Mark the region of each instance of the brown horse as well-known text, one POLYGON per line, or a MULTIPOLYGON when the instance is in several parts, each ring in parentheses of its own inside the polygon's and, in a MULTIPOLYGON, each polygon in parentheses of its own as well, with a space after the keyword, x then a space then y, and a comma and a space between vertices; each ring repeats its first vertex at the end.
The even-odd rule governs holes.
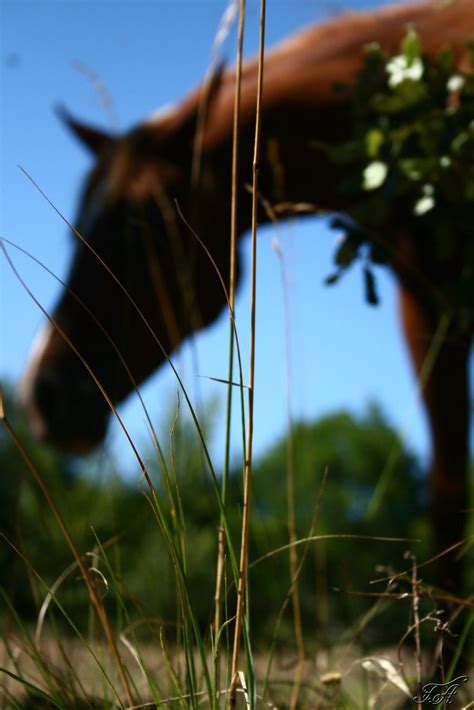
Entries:
MULTIPOLYGON (((226 304, 224 293, 208 256, 177 212, 177 205, 207 249, 224 279, 229 272, 230 247, 229 243, 234 86, 234 71, 219 72, 207 90, 207 107, 202 125, 197 122, 203 91, 200 87, 171 111, 141 125, 123 136, 111 136, 67 118, 69 125, 95 156, 96 163, 86 182, 75 227, 87 243, 78 240, 67 283, 70 290, 63 293, 48 324, 37 341, 20 390, 34 430, 40 436, 70 450, 84 451, 103 439, 110 408, 76 354, 66 345, 63 333, 74 344, 115 404, 123 400, 135 385, 148 377, 189 334, 213 322, 226 304), (199 169, 193 170, 197 124, 201 129, 199 169), (149 323, 162 345, 158 346, 124 289, 149 323)), ((350 211, 352 198, 339 190, 343 170, 329 160, 325 151, 315 148, 315 142, 336 145, 351 135, 351 91, 364 60, 363 45, 376 40, 387 52, 396 52, 408 22, 416 26, 425 54, 432 56, 449 43, 459 64, 465 59, 467 38, 474 33, 474 1, 460 0, 455 3, 408 5, 368 14, 347 15, 301 32, 268 53, 265 60, 260 191, 269 203, 315 203, 327 211, 350 211), (342 82, 350 87, 344 92, 334 90, 342 82)), ((438 549, 445 549, 463 537, 467 490, 469 401, 468 368, 470 336, 460 336, 454 324, 442 343, 423 392, 431 432, 433 461, 431 476, 433 511, 438 549)), ((438 262, 424 243, 401 224, 397 229, 391 265, 399 282, 401 318, 416 372, 421 373, 441 317, 431 286, 445 284, 461 272, 465 243, 454 244, 449 261, 438 262)), ((239 136, 238 233, 243 234, 250 226, 250 198, 247 186, 251 181, 258 63, 249 60, 243 67, 239 136)), ((445 562, 443 583, 458 586, 460 579, 459 566, 445 562)), ((259 222, 268 221, 268 211, 260 210, 259 222)))

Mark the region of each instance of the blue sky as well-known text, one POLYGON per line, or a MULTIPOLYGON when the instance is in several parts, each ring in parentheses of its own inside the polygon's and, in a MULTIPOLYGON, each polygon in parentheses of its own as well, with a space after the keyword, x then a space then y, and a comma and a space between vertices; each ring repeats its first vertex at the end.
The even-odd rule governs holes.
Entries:
MULTIPOLYGON (((197 84, 206 72, 217 27, 226 3, 221 0, 157 0, 146 2, 67 0, 51 2, 2 1, 2 35, 1 39, 2 99, 1 150, 2 176, 0 234, 34 253, 61 277, 66 273, 72 241, 63 223, 17 167, 25 168, 64 215, 72 220, 80 184, 91 163, 89 155, 74 141, 54 115, 52 107, 60 101, 81 119, 107 128, 117 118, 119 129, 126 129, 162 105, 176 101, 197 84), (91 81, 73 65, 78 61, 90 67, 103 81, 113 100, 113 112, 106 112, 91 81)), ((293 414, 310 419, 343 407, 360 413, 370 398, 378 400, 409 443, 425 456, 428 449, 427 433, 421 409, 417 401, 416 387, 398 324, 396 294, 392 277, 384 271, 377 272, 382 305, 372 309, 364 303, 361 275, 357 269, 336 287, 326 288, 322 280, 330 273, 335 237, 321 218, 283 224, 280 236, 290 285, 293 414)), ((255 450, 258 455, 285 430, 286 412, 283 308, 278 261, 271 247, 273 229, 263 229, 259 241, 258 316, 255 450)), ((0 374, 16 381, 23 370, 29 346, 43 317, 13 277, 4 259, 0 259, 0 374)), ((225 317, 197 339, 198 377, 194 374, 189 345, 175 358, 194 398, 224 397, 223 386, 207 380, 205 376, 226 377, 228 326, 225 317)), ((331 3, 303 0, 276 0, 268 3, 267 38, 268 45, 319 18, 332 9, 331 3)), ((173 404, 177 387, 172 374, 164 369, 142 389, 159 431, 173 404)), ((58 284, 26 259, 12 252, 21 273, 44 305, 51 309, 58 294, 58 284)), ((246 365, 248 349, 249 278, 247 273, 239 293, 237 314, 246 365)), ((130 401, 121 409, 133 436, 143 448, 148 440, 143 417, 135 401, 130 401)), ((254 53, 258 40, 258 2, 248 2, 246 53, 254 53)), ((131 472, 136 468, 121 434, 113 426, 107 440, 131 472)), ((213 449, 218 462, 222 454, 223 405, 217 418, 217 436, 213 449)), ((235 32, 222 47, 225 58, 232 64, 235 50, 235 32)), ((352 1, 344 6, 352 8, 382 4, 352 1)), ((248 266, 250 245, 248 237, 241 248, 248 266)), ((237 448, 240 433, 233 434, 237 448)))

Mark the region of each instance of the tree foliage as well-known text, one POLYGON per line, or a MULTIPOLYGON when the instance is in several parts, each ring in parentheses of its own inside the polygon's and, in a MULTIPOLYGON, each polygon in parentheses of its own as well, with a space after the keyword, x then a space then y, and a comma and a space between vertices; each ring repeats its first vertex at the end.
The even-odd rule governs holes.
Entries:
MULTIPOLYGON (((373 601, 358 595, 384 588, 371 586, 370 581, 387 575, 390 570, 405 568, 404 551, 410 548, 421 557, 427 554, 428 525, 423 513, 425 509, 424 482, 418 462, 386 420, 377 405, 370 405, 361 417, 344 412, 330 415, 314 423, 300 423, 295 426, 292 439, 297 537, 303 540, 309 535, 334 537, 297 546, 299 559, 307 546, 307 560, 301 576, 301 594, 306 623, 322 632, 330 627, 332 635, 351 627, 373 601), (425 544, 377 541, 376 536, 425 539, 425 544), (377 489, 381 480, 383 491, 377 489)), ((254 471, 253 554, 257 556, 288 541, 287 502, 288 441, 285 437, 264 456, 254 471)), ((290 586, 287 552, 262 563, 253 574, 256 588, 265 587, 265 578, 274 580, 273 594, 281 596, 290 586)), ((262 598, 262 617, 266 601, 262 598)))
MULTIPOLYGON (((426 522, 421 512, 426 503, 419 464, 384 418, 380 409, 373 405, 359 418, 346 412, 330 415, 314 423, 297 423, 292 434, 297 536, 303 541, 309 535, 426 537, 426 522), (323 488, 323 472, 327 471, 327 480, 323 488)), ((121 618, 124 601, 130 618, 152 618, 177 634, 178 604, 173 566, 143 484, 122 479, 118 462, 102 452, 72 469, 70 463, 32 440, 20 416, 15 414, 11 401, 6 404, 21 437, 63 515, 77 547, 86 560, 110 580, 104 596, 111 612, 121 618), (112 591, 120 588, 118 598, 112 591)), ((0 564, 6 592, 23 618, 36 618, 42 599, 73 561, 71 554, 43 497, 3 428, 0 432, 0 464, 5 495, 0 502, 0 519, 4 537, 0 546, 0 564)), ((187 581, 195 613, 204 629, 212 617, 219 508, 199 442, 191 424, 180 416, 162 452, 171 485, 167 485, 163 471, 156 461, 156 452, 151 451, 147 461, 165 514, 185 550, 187 581)), ((297 557, 306 557, 300 580, 303 617, 310 638, 322 638, 350 627, 373 602, 351 593, 373 591, 369 581, 384 574, 377 567, 382 564, 386 570, 404 568, 403 553, 410 543, 392 543, 346 537, 300 543, 297 557)), ((262 644, 271 639, 276 617, 288 593, 290 582, 287 548, 257 563, 258 559, 288 544, 287 503, 287 437, 283 437, 255 465, 250 549, 253 631, 262 644)), ((72 620, 81 624, 88 615, 87 598, 76 570, 70 571, 56 592, 72 620)), ((241 472, 236 470, 231 477, 228 496, 228 525, 237 544, 241 515, 241 472)), ((284 641, 292 637, 291 615, 285 614, 278 636, 284 641)), ((227 601, 231 606, 234 589, 228 584, 227 601)), ((418 545, 416 552, 422 558, 427 549, 418 545)), ((56 621, 64 626, 66 621, 59 612, 56 621)))

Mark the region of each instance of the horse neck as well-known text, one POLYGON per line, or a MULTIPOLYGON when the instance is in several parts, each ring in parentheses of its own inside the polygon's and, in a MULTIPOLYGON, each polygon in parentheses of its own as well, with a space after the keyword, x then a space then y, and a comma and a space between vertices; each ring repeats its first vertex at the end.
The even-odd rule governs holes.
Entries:
MULTIPOLYGON (((294 79, 296 69, 295 62, 302 60, 301 49, 296 42, 294 48, 282 47, 280 51, 270 52, 265 60, 264 85, 260 109, 262 122, 258 189, 261 197, 271 203, 314 201, 317 193, 319 203, 326 209, 339 210, 342 205, 336 189, 336 171, 316 143, 334 144, 347 138, 350 118, 348 94, 344 97, 333 92, 333 82, 327 72, 318 74, 325 85, 319 94, 315 89, 318 72, 305 73, 303 64, 299 74, 301 81, 300 89, 295 92, 294 79)), ((203 159, 213 165, 221 185, 227 185, 229 197, 232 156, 234 101, 234 74, 228 73, 224 78, 222 87, 209 106, 203 137, 203 159)), ((238 145, 239 185, 239 204, 249 203, 248 185, 252 183, 252 170, 255 136, 256 106, 258 67, 253 61, 243 67, 240 103, 238 145)), ((239 232, 249 229, 249 209, 239 210, 240 219, 239 232)), ((270 215, 262 209, 259 213, 259 223, 267 221, 270 215)))
MULTIPOLYGON (((421 38, 423 50, 427 55, 435 55, 443 45, 451 44, 458 59, 465 51, 465 42, 474 28, 474 1, 459 0, 441 11, 439 3, 433 2, 387 8, 379 12, 348 15, 302 31, 265 54, 264 85, 261 108, 262 120, 262 142, 259 189, 262 196, 270 201, 317 202, 319 207, 326 210, 344 210, 347 206, 338 191, 340 176, 338 169, 330 164, 317 144, 334 144, 348 139, 351 134, 351 98, 357 74, 364 60, 363 46, 376 40, 389 54, 397 52, 408 23, 413 23, 421 38), (334 90, 340 84, 346 85, 343 92, 334 90)), ((210 102, 203 137, 203 155, 209 154, 218 166, 219 178, 226 184, 229 178, 233 125, 235 85, 234 70, 225 73, 218 90, 210 102)), ((240 183, 251 183, 258 72, 258 63, 252 59, 244 64, 241 85, 239 146, 240 183)), ((241 230, 249 228, 248 220, 243 219, 241 230)), ((259 221, 266 221, 267 215, 262 211, 259 221)))

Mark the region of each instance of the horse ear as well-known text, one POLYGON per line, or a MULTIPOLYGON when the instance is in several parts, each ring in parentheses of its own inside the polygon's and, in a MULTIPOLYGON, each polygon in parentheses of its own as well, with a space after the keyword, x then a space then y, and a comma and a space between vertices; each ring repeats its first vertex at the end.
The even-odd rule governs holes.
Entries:
POLYGON ((66 124, 76 137, 91 151, 96 155, 100 153, 114 142, 115 138, 111 135, 93 127, 81 123, 74 118, 62 105, 56 107, 56 112, 62 122, 66 124))

